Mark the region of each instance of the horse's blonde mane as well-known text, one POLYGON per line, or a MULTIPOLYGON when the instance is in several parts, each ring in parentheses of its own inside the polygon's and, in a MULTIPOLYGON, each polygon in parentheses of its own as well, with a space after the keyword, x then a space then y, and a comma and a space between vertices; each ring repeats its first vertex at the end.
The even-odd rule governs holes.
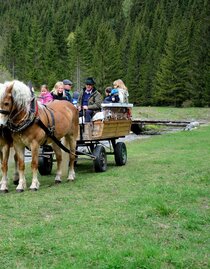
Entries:
POLYGON ((0 94, 5 91, 6 87, 6 85, 1 83, 0 84, 0 94))
POLYGON ((12 95, 14 103, 18 108, 22 108, 26 110, 27 113, 30 109, 30 104, 32 96, 31 93, 30 89, 27 85, 20 81, 16 80, 13 81, 4 83, 2 87, 0 84, 0 98, 1 100, 4 96, 5 91, 6 87, 8 87, 12 86, 12 95))
POLYGON ((3 96, 4 98, 6 87, 6 83, 2 84, 1 82, 0 85, 0 100, 2 100, 3 96))

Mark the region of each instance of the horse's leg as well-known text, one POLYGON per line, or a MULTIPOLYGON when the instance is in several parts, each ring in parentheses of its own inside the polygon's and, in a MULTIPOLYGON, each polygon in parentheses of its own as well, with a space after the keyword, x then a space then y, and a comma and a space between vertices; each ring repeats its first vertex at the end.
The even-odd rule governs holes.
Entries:
POLYGON ((13 181, 14 185, 18 185, 19 181, 18 165, 18 158, 16 152, 14 155, 15 167, 15 171, 13 177, 13 181))
POLYGON ((6 144, 5 144, 2 149, 1 156, 1 166, 2 174, 2 178, 0 186, 0 191, 2 192, 6 192, 4 193, 8 192, 8 179, 7 175, 8 167, 8 163, 9 155, 10 145, 6 144))
POLYGON ((16 191, 19 192, 23 192, 26 187, 26 181, 24 173, 25 169, 24 155, 24 151, 25 147, 24 146, 16 145, 14 143, 14 147, 17 155, 18 164, 19 180, 18 187, 17 185, 16 191))
MULTIPOLYGON (((1 166, 2 164, 3 156, 2 152, 2 148, 0 151, 0 156, 1 166)), ((0 182, 0 186, 1 188, 2 179, 0 182)), ((2 168, 1 167, 1 169, 2 169, 2 168)))
POLYGON ((52 146, 52 147, 54 151, 56 156, 57 168, 55 179, 55 183, 61 183, 62 181, 61 177, 62 173, 61 165, 62 161, 62 153, 60 148, 57 144, 53 143, 52 146))
POLYGON ((30 187, 30 190, 34 190, 35 191, 39 189, 40 183, 39 183, 37 175, 38 171, 38 162, 39 148, 39 144, 35 142, 33 144, 32 142, 31 149, 32 159, 31 163, 32 175, 32 183, 30 187))
POLYGON ((74 166, 76 155, 75 156, 76 150, 76 138, 70 137, 71 138, 66 138, 66 142, 69 142, 70 147, 69 162, 69 172, 67 180, 71 181, 75 180, 75 175, 74 166))

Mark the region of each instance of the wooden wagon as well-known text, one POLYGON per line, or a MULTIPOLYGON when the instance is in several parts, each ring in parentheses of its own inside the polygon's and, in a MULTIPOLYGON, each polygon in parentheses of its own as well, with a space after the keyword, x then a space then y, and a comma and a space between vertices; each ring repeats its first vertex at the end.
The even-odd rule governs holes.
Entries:
MULTIPOLYGON (((76 163, 83 159, 88 159, 93 161, 94 168, 96 172, 101 172, 106 171, 107 167, 107 155, 114 155, 116 165, 119 166, 125 165, 127 161, 127 151, 126 146, 124 142, 118 142, 117 139, 124 137, 130 133, 132 122, 131 116, 131 112, 133 105, 131 104, 110 103, 108 104, 102 104, 102 110, 95 115, 90 123, 85 123, 82 117, 80 120, 79 129, 77 141, 77 156, 76 163)), ((46 146, 41 149, 42 151, 39 158, 39 171, 41 175, 46 175, 51 173, 53 158, 53 154, 52 150, 50 146, 46 146)))

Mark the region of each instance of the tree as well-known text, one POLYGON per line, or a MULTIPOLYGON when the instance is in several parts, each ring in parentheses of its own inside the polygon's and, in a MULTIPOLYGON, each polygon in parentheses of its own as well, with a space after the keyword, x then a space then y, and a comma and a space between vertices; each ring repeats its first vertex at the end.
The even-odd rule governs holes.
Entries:
POLYGON ((53 88, 54 85, 58 79, 59 78, 57 70, 57 60, 59 56, 59 55, 55 41, 52 35, 51 31, 49 31, 46 36, 45 40, 45 44, 43 54, 44 69, 43 70, 43 76, 42 80, 40 79, 41 84, 45 83, 46 85, 47 83, 50 88, 53 88))
POLYGON ((189 78, 189 45, 187 36, 188 30, 187 25, 188 25, 187 21, 179 19, 178 20, 174 20, 173 24, 168 30, 167 39, 166 41, 165 52, 160 63, 160 68, 157 73, 157 76, 155 98, 156 104, 161 105, 168 105, 181 106, 183 102, 190 99, 192 93, 188 86, 189 78), (179 22, 179 28, 177 26, 179 22))
POLYGON ((143 88, 136 86, 141 84, 140 83, 140 82, 142 74, 143 54, 144 54, 144 44, 143 37, 145 32, 144 31, 144 27, 139 27, 138 24, 137 24, 133 31, 132 35, 131 36, 131 40, 130 49, 128 53, 129 57, 128 62, 128 66, 126 78, 127 85, 129 89, 129 101, 134 103, 137 104, 141 103, 142 96, 143 94, 143 88))
POLYGON ((81 89, 84 81, 84 78, 89 75, 88 73, 91 67, 91 61, 92 57, 91 48, 91 44, 87 35, 83 30, 82 28, 78 27, 76 31, 70 33, 67 40, 68 44, 68 66, 69 72, 71 79, 76 83, 74 84, 77 89, 81 89))
POLYGON ((43 44, 41 32, 41 27, 36 19, 32 19, 30 34, 28 37, 27 45, 25 50, 26 54, 25 63, 26 67, 25 80, 28 81, 32 81, 33 84, 38 85, 40 80, 43 80, 44 76, 44 72, 43 51, 43 44))
POLYGON ((0 83, 4 83, 6 81, 12 80, 12 77, 8 70, 4 67, 5 66, 0 65, 0 83))
POLYGON ((97 84, 99 89, 105 89, 105 87, 109 86, 112 81, 118 77, 119 55, 118 45, 115 37, 115 33, 113 31, 107 23, 102 22, 99 26, 99 31, 98 29, 97 37, 93 50, 93 62, 91 70, 92 70, 92 75, 97 78, 97 84))
POLYGON ((203 1, 203 7, 195 2, 191 9, 191 13, 189 14, 194 14, 194 17, 190 16, 191 25, 190 42, 191 46, 190 47, 191 55, 190 59, 191 75, 191 86, 194 93, 192 97, 192 101, 195 106, 203 106, 210 105, 210 89, 209 85, 210 63, 210 29, 209 24, 210 8, 208 8, 207 2, 203 1))

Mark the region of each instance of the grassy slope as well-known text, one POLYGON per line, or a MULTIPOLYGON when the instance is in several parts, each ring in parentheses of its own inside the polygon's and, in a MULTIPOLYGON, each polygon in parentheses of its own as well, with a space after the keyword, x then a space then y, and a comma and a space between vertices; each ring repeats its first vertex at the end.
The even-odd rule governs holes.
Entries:
POLYGON ((0 196, 1 209, 0 214, 0 260, 1 268, 125 268, 184 268, 209 268, 208 260, 209 246, 207 241, 209 237, 209 179, 210 175, 209 154, 210 142, 209 137, 210 127, 203 127, 197 130, 154 137, 146 140, 139 140, 127 144, 128 156, 128 164, 123 167, 115 167, 113 157, 109 157, 109 163, 108 170, 104 173, 93 173, 90 163, 79 164, 77 171, 77 181, 71 184, 65 183, 57 186, 53 185, 53 176, 42 177, 40 190, 36 192, 27 191, 21 194, 16 194, 14 188, 10 183, 10 194, 0 196))

